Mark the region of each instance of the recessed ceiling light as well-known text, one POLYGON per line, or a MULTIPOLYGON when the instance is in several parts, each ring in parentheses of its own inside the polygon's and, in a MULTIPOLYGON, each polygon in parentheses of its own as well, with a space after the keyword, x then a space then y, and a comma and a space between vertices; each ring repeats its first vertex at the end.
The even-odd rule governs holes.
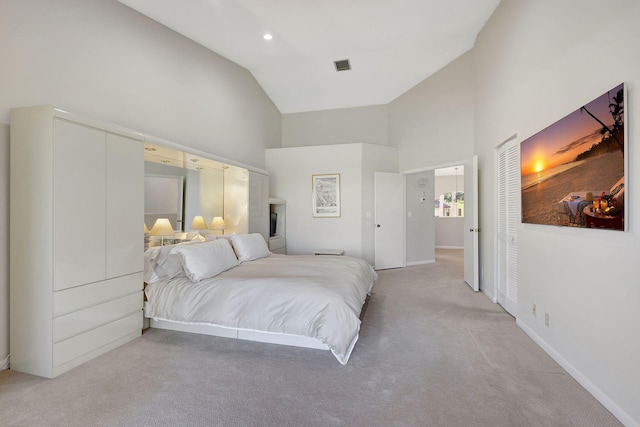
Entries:
POLYGON ((267 33, 263 36, 263 39, 268 40, 270 40, 274 37, 271 34, 267 33))

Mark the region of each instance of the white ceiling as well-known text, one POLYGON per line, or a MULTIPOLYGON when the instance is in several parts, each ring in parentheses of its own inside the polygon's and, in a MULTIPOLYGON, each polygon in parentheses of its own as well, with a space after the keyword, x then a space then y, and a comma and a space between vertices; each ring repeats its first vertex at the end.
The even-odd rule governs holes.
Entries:
POLYGON ((382 104, 388 103, 473 47, 477 35, 496 8, 500 0, 221 0, 117 0, 249 70, 282 113, 289 113, 382 104), (333 60, 350 59, 351 71, 336 72, 333 60), (273 40, 263 40, 264 33, 272 34, 273 40))

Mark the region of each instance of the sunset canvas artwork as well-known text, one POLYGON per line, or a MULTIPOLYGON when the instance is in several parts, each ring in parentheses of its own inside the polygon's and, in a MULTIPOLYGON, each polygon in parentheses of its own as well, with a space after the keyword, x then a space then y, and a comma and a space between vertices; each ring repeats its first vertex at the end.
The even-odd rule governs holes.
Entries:
POLYGON ((521 183, 522 223, 620 230, 625 230, 625 127, 624 123, 625 95, 624 84, 620 84, 548 127, 525 140, 521 144, 521 183))

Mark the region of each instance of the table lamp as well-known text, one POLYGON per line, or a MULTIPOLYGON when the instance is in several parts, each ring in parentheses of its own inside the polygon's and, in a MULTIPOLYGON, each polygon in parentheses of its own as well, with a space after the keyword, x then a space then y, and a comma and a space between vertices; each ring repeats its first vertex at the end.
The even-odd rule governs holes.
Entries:
POLYGON ((174 231, 170 223, 169 219, 165 218, 158 218, 151 229, 149 234, 152 236, 161 236, 161 246, 165 245, 164 244, 164 236, 174 236, 174 231))
POLYGON ((221 217, 214 217, 211 223, 210 228, 210 229, 215 230, 221 230, 221 234, 224 234, 225 224, 224 219, 221 217))
POLYGON ((191 224, 190 229, 194 230, 198 230, 201 235, 200 229, 201 230, 206 230, 207 226, 202 216, 198 215, 199 216, 195 216, 191 224))

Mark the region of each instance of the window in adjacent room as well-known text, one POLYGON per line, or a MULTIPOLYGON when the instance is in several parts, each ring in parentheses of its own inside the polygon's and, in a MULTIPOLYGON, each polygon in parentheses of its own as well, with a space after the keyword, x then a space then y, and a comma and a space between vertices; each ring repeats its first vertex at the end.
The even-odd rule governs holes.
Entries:
POLYGON ((436 217, 464 217, 464 190, 463 185, 464 179, 462 166, 438 170, 436 177, 437 186, 436 193, 440 195, 434 200, 434 211, 436 217))

